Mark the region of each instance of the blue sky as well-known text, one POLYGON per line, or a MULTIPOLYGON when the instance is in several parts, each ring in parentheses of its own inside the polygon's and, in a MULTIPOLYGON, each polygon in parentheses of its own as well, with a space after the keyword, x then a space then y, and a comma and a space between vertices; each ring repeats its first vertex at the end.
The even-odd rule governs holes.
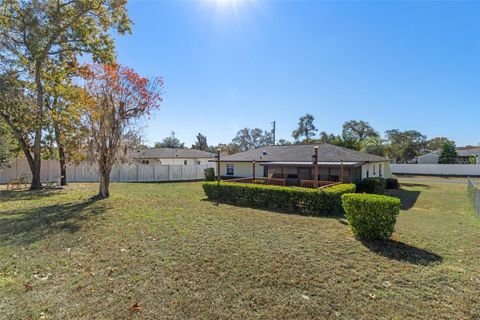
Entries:
POLYGON ((165 83, 164 104, 145 124, 144 134, 149 145, 175 131, 178 138, 190 145, 198 132, 206 135, 210 144, 231 141, 237 131, 244 127, 270 129, 272 120, 277 121, 277 138, 289 139, 301 115, 311 112, 315 117, 318 130, 340 134, 342 122, 352 119, 369 121, 374 128, 382 132, 388 129, 417 129, 429 137, 448 136, 460 145, 480 143, 480 2, 422 2, 244 1, 130 1, 128 5, 130 17, 134 22, 132 35, 119 37, 117 47, 119 61, 146 76, 163 76, 165 83))

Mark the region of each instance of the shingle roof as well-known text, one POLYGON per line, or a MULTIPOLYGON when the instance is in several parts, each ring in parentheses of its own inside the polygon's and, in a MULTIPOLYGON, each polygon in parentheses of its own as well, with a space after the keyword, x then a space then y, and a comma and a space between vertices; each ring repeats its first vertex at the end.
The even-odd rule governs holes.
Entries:
POLYGON ((185 149, 163 148, 150 148, 152 149, 136 150, 130 152, 130 157, 136 159, 151 159, 174 158, 214 158, 216 154, 212 153, 194 149, 185 149))
POLYGON ((458 156, 466 157, 471 156, 480 156, 480 148, 476 149, 461 150, 457 149, 457 152, 458 156))
POLYGON ((239 153, 223 157, 221 160, 228 162, 246 161, 277 162, 307 162, 312 161, 312 156, 314 153, 314 146, 319 146, 319 161, 324 162, 351 161, 373 162, 386 161, 390 159, 382 157, 324 143, 322 144, 304 144, 281 146, 268 146, 239 153))

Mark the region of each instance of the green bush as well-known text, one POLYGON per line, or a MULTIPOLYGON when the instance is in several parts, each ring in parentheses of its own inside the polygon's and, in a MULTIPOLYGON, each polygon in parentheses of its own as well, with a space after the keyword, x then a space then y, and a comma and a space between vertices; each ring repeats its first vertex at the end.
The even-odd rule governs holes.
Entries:
POLYGON ((387 178, 386 181, 386 189, 398 189, 400 186, 398 180, 399 179, 393 178, 387 178))
POLYGON ((215 179, 215 173, 214 168, 206 168, 205 170, 204 168, 205 181, 214 181, 215 179))
POLYGON ((357 183, 357 192, 359 193, 380 194, 384 194, 386 187, 386 181, 384 178, 378 177, 372 177, 370 178, 366 178, 361 181, 362 182, 357 183))
POLYGON ((341 199, 342 194, 355 192, 355 184, 341 184, 321 189, 313 189, 256 184, 248 184, 228 182, 222 181, 219 185, 218 182, 204 182, 203 187, 205 193, 209 199, 233 204, 242 205, 258 208, 269 209, 284 211, 294 211, 322 215, 336 214, 342 212, 341 199))
POLYGON ((383 195, 361 194, 344 194, 342 197, 342 203, 345 214, 354 234, 360 238, 369 240, 380 239, 389 239, 393 233, 397 215, 399 214, 400 206, 400 199, 383 195))

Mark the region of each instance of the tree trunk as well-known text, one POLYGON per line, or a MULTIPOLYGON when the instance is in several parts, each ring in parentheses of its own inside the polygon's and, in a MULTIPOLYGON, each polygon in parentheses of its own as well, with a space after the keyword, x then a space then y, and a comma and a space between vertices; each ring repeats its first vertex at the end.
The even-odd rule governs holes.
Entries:
POLYGON ((38 62, 36 62, 35 69, 35 79, 37 98, 37 109, 34 140, 33 161, 32 176, 31 189, 41 189, 42 185, 41 184, 40 176, 41 164, 41 145, 42 133, 43 117, 44 97, 43 86, 41 82, 41 64, 38 62))
POLYGON ((10 127, 15 135, 23 152, 24 152, 25 157, 28 161, 29 167, 33 175, 34 167, 35 167, 34 160, 31 153, 30 148, 30 146, 28 145, 26 140, 21 132, 14 124, 11 120, 10 117, 5 114, 1 113, 0 114, 5 121, 10 127))
POLYGON ((64 148, 60 138, 60 132, 57 126, 54 127, 55 134, 55 138, 58 149, 59 155, 60 172, 61 178, 61 186, 66 186, 67 184, 67 176, 66 161, 66 157, 64 148))
MULTIPOLYGON (((60 156, 59 163, 60 163, 60 167, 61 183, 60 181, 61 186, 67 186, 67 173, 66 162, 64 157, 60 156)), ((59 152, 60 154, 60 151, 59 152)))
POLYGON ((109 192, 110 174, 111 168, 109 168, 106 164, 101 161, 99 161, 99 169, 100 183, 98 196, 101 198, 108 198, 109 196, 109 192))

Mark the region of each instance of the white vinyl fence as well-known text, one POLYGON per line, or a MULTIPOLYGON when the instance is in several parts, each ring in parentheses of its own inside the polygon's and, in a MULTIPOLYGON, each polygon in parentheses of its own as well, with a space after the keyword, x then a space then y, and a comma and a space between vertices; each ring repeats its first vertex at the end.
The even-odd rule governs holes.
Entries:
POLYGON ((467 184, 468 184, 467 189, 468 194, 471 200, 473 206, 476 211, 478 216, 480 217, 480 186, 478 186, 470 179, 468 179, 467 184))
MULTIPOLYGON (((164 181, 183 181, 204 179, 204 169, 210 167, 215 167, 214 163, 206 165, 159 165, 151 164, 147 165, 137 164, 123 164, 115 165, 110 176, 112 182, 141 182, 164 181)), ((97 166, 87 162, 82 162, 78 165, 71 165, 67 166, 67 182, 95 182, 99 181, 97 166)), ((0 169, 0 183, 8 183, 9 181, 26 175, 31 177, 29 166, 25 159, 15 159, 8 168, 0 169)), ((59 162, 56 160, 43 160, 41 168, 41 182, 55 181, 59 178, 60 174, 59 162)))
POLYGON ((462 176, 480 176, 480 165, 458 164, 390 164, 391 169, 392 173, 397 174, 427 175, 462 176))

